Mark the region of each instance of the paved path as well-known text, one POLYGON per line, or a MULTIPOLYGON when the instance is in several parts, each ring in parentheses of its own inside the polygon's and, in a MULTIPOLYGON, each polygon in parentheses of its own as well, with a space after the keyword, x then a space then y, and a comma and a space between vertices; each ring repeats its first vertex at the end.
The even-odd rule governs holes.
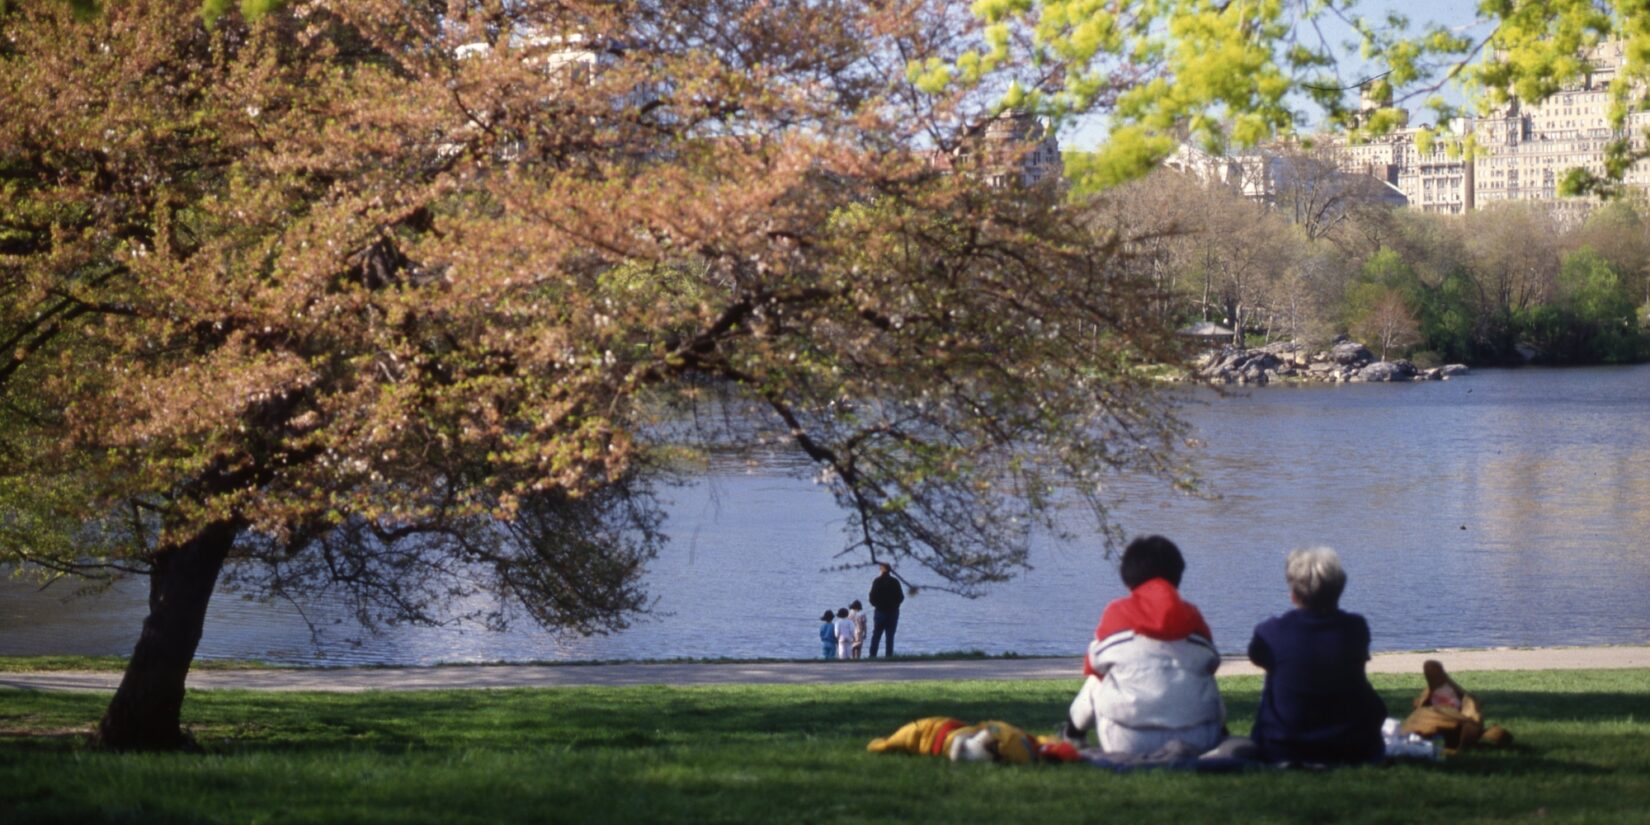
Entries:
MULTIPOLYGON (((835 662, 795 662, 743 664, 480 665, 419 668, 383 668, 208 670, 191 672, 188 687, 203 690, 241 689, 248 690, 340 692, 578 686, 761 684, 812 684, 858 682, 1078 679, 1079 658, 1041 658, 835 662)), ((1422 661, 1436 657, 1451 671, 1650 668, 1650 646, 1460 650, 1376 654, 1369 668, 1371 672, 1420 674, 1422 661)), ((121 675, 113 672, 61 671, 30 673, 0 673, 0 688, 72 691, 113 691, 121 675)), ((1246 661, 1229 658, 1221 665, 1221 675, 1254 674, 1260 672, 1246 661)))

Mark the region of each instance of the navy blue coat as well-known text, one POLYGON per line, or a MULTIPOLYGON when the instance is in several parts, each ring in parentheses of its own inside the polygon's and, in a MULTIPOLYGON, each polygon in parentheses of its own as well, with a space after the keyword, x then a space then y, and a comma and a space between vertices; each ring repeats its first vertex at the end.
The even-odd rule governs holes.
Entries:
POLYGON ((1387 709, 1368 681, 1365 671, 1371 640, 1369 626, 1362 616, 1337 609, 1327 613, 1296 609, 1258 624, 1248 650, 1250 660, 1266 671, 1261 703, 1252 734, 1265 759, 1277 761, 1344 763, 1375 761, 1385 755, 1381 729, 1387 709))
POLYGON ((870 590, 869 600, 873 608, 885 611, 898 611, 905 597, 898 580, 890 574, 881 574, 874 580, 870 590))

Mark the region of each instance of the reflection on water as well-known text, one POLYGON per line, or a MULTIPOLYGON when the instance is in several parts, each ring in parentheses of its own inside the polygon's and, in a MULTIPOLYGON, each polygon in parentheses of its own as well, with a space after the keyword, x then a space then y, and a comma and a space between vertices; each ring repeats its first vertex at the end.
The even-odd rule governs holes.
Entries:
MULTIPOLYGON (((1179 542, 1189 558, 1183 591, 1203 608, 1224 651, 1241 652, 1254 623, 1287 607, 1281 560, 1290 547, 1324 543, 1339 548, 1352 576, 1344 604, 1370 617, 1378 649, 1646 642, 1650 632, 1650 366, 1624 368, 1486 371, 1447 383, 1269 389, 1191 406, 1186 410, 1207 447, 1198 461, 1219 500, 1174 497, 1153 486, 1120 483, 1118 515, 1130 532, 1162 532, 1179 542)), ((837 564, 845 518, 798 463, 716 465, 688 487, 668 492, 672 540, 648 573, 656 611, 623 633, 586 639, 521 627, 499 634, 472 628, 390 627, 377 636, 363 634, 336 603, 304 604, 316 633, 293 606, 219 594, 200 649, 204 657, 335 663, 715 657, 810 657, 817 654, 816 616, 866 594, 871 572, 821 570, 837 564)), ((897 641, 905 653, 963 649, 1077 655, 1105 602, 1123 591, 1096 542, 1042 540, 1033 547, 1034 570, 975 601, 927 590, 907 602, 897 641)), ((40 593, 15 582, 0 582, 0 653, 128 653, 143 616, 143 587, 132 581, 101 597, 67 600, 54 588, 40 593)))

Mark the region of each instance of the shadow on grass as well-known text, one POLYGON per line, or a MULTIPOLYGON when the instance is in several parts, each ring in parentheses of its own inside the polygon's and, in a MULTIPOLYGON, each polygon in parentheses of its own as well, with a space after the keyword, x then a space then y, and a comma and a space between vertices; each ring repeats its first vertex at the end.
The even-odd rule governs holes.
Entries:
POLYGON ((1475 693, 1491 721, 1502 718, 1536 719, 1553 721, 1606 722, 1630 719, 1650 720, 1650 694, 1612 693, 1589 692, 1578 695, 1572 700, 1556 700, 1553 692, 1525 691, 1484 691, 1475 693))

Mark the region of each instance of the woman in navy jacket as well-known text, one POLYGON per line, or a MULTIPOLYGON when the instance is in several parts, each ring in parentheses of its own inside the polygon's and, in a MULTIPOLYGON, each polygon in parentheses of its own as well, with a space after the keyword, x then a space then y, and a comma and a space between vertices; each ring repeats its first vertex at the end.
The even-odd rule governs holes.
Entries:
POLYGON ((1368 624, 1362 616, 1340 610, 1337 606, 1347 578, 1336 552, 1325 547, 1292 551, 1286 563, 1286 577, 1296 609, 1258 624, 1248 650, 1249 659, 1266 672, 1261 702, 1251 737, 1268 761, 1335 764, 1379 761, 1385 753, 1381 729, 1387 709, 1370 684, 1365 673, 1371 639, 1368 624))

